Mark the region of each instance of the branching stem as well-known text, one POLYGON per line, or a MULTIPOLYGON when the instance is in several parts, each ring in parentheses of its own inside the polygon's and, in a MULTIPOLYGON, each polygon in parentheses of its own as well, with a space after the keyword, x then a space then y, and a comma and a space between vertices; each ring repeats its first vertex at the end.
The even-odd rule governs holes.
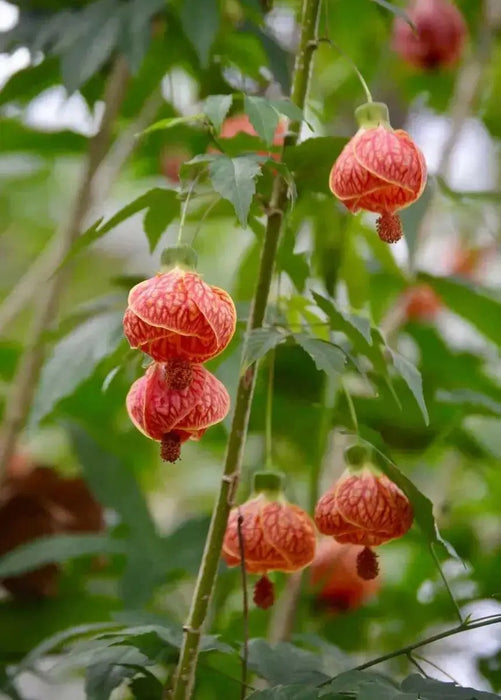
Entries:
MULTIPOLYGON (((33 397, 44 358, 45 343, 47 332, 56 316, 66 277, 66 270, 58 269, 40 292, 31 329, 27 338, 24 352, 19 361, 6 406, 0 448, 0 477, 4 474, 15 448, 17 437, 24 425, 33 397)), ((59 261, 65 258, 78 236, 85 217, 92 203, 94 179, 100 165, 109 150, 112 134, 112 129, 125 95, 129 76, 127 64, 123 57, 118 57, 109 76, 105 91, 105 109, 98 131, 90 141, 87 157, 79 186, 74 198, 73 204, 69 217, 58 238, 56 249, 59 261)))
MULTIPOLYGON (((164 697, 173 700, 189 700, 193 695, 202 625, 205 621, 217 573, 220 554, 228 517, 240 472, 256 378, 256 365, 254 364, 241 372, 236 395, 232 423, 228 441, 221 483, 214 508, 202 560, 188 617, 178 664, 171 687, 165 687, 164 697)), ((284 214, 287 208, 288 185, 282 178, 277 176, 274 181, 257 279, 247 330, 251 331, 262 326, 266 312, 284 214)), ((320 10, 320 0, 303 0, 301 23, 301 36, 294 69, 290 100, 304 110, 309 84, 320 10)), ((298 141, 301 122, 295 121, 290 124, 284 147, 294 146, 298 141)), ((244 344, 243 355, 247 351, 244 344)))

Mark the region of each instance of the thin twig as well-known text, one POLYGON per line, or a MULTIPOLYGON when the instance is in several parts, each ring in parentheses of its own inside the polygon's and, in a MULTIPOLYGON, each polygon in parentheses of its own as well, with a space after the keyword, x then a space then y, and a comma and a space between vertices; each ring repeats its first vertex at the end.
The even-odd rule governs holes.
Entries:
POLYGON ((247 575, 245 561, 245 547, 242 526, 244 518, 239 507, 239 513, 237 523, 238 538, 240 554, 240 563, 242 583, 243 607, 243 616, 244 638, 242 661, 241 688, 241 700, 245 700, 247 683, 248 657, 249 628, 248 621, 248 602, 247 575))
POLYGON ((429 546, 431 554, 439 571, 440 575, 445 586, 461 625, 464 621, 461 611, 443 571, 440 562, 436 553, 432 542, 430 542, 429 546))
POLYGON ((429 665, 441 673, 448 678, 457 685, 460 685, 456 679, 450 674, 441 667, 427 658, 421 655, 417 654, 413 654, 414 658, 419 660, 429 665))
MULTIPOLYGON (((496 617, 491 619, 485 620, 480 619, 451 628, 443 632, 436 634, 417 642, 380 656, 359 665, 349 670, 364 670, 380 664, 391 659, 413 652, 414 650, 457 634, 492 625, 501 623, 501 614, 496 617)), ((330 682, 331 679, 320 684, 323 686, 330 682)))
POLYGON ((407 655, 408 660, 410 661, 425 678, 429 678, 428 674, 425 671, 422 667, 410 652, 407 655))
MULTIPOLYGON (((40 293, 34 314, 33 323, 13 381, 5 410, 2 438, 0 446, 0 478, 4 473, 14 451, 17 437, 25 422, 32 400, 43 361, 46 332, 53 322, 57 312, 66 277, 65 270, 57 270, 40 293)), ((98 168, 109 148, 113 126, 125 95, 129 77, 127 63, 123 57, 119 57, 113 65, 105 89, 105 109, 98 131, 90 140, 87 158, 69 217, 58 238, 58 260, 64 259, 79 234, 85 216, 91 206, 93 181, 98 168)))
POLYGON ((268 369, 267 395, 266 402, 265 425, 265 463, 266 469, 271 469, 273 465, 273 442, 272 429, 273 407, 274 370, 275 366, 275 350, 274 348, 269 352, 268 361, 269 364, 268 369))
POLYGON ((205 221, 212 210, 223 198, 219 195, 207 208, 204 213, 199 222, 191 241, 191 245, 193 246, 198 235, 205 221))

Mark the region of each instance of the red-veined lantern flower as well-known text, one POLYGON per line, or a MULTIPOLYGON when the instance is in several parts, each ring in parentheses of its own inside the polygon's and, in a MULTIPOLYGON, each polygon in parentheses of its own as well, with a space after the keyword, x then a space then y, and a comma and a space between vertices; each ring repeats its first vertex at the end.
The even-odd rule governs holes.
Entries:
POLYGON ((331 169, 329 183, 332 193, 353 213, 364 210, 381 214, 376 224, 379 237, 387 243, 394 243, 402 237, 402 226, 396 212, 407 207, 420 197, 425 187, 427 172, 424 156, 406 131, 400 130, 393 130, 389 123, 388 108, 382 103, 368 103, 358 108, 355 112, 360 128, 344 148, 331 169))
POLYGON ((222 556, 229 567, 241 564, 242 552, 239 535, 239 526, 243 543, 245 568, 248 573, 262 574, 254 589, 254 601, 260 608, 268 608, 274 603, 273 586, 266 574, 271 571, 294 572, 302 569, 311 563, 315 554, 315 531, 313 521, 303 509, 287 501, 281 492, 282 480, 280 475, 269 472, 255 474, 254 483, 254 492, 250 499, 242 505, 231 509, 223 543, 222 556))
POLYGON ((372 579, 378 574, 378 567, 375 555, 370 548, 402 536, 410 529, 413 521, 413 509, 408 499, 396 484, 378 470, 367 458, 364 450, 357 447, 347 449, 346 458, 350 465, 331 489, 320 498, 316 506, 314 520, 321 534, 333 536, 337 542, 344 544, 355 544, 364 546, 357 559, 358 571, 361 578, 372 579))
MULTIPOLYGON (((220 137, 230 139, 240 133, 247 134, 251 136, 258 136, 249 118, 246 114, 237 114, 226 119, 221 128, 220 137)), ((282 146, 284 141, 285 135, 287 128, 285 120, 280 119, 277 126, 272 143, 275 146, 282 146)), ((258 155, 268 155, 275 160, 279 161, 280 155, 276 153, 263 152, 258 152, 258 155)))
POLYGON ((351 544, 340 544, 331 537, 322 537, 317 544, 316 554, 310 569, 310 588, 314 594, 317 601, 332 612, 343 612, 356 609, 377 592, 380 586, 380 578, 365 580, 359 577, 357 571, 357 559, 361 548, 351 544))
POLYGON ((433 288, 426 284, 422 284, 409 288, 403 296, 403 308, 405 316, 408 320, 417 321, 431 321, 435 319, 442 306, 441 300, 433 289, 433 288))
POLYGON ((410 5, 407 11, 408 16, 415 26, 415 30, 402 18, 395 18, 393 37, 393 48, 404 60, 413 66, 425 70, 431 70, 450 66, 457 62, 462 53, 467 33, 466 24, 460 11, 450 0, 414 0, 410 5))
POLYGON ((132 348, 139 348, 159 363, 175 358, 195 363, 205 362, 221 353, 229 343, 235 331, 236 313, 232 299, 227 292, 204 282, 198 273, 179 262, 185 252, 188 259, 191 255, 191 248, 181 248, 165 250, 161 260, 167 269, 174 258, 174 266, 135 286, 129 292, 128 305, 123 322, 125 334, 132 348))
MULTIPOLYGON (((230 402, 229 396, 223 384, 199 363, 188 368, 182 367, 183 381, 181 390, 177 383, 177 371, 172 371, 171 363, 153 363, 147 370, 144 376, 134 382, 127 395, 126 404, 129 415, 135 426, 146 436, 162 443, 161 456, 165 461, 174 462, 179 458, 181 444, 188 440, 199 440, 208 428, 224 419, 229 410, 230 402), (186 377, 186 370, 190 376, 186 377)), ((175 367, 178 361, 173 361, 175 367)))

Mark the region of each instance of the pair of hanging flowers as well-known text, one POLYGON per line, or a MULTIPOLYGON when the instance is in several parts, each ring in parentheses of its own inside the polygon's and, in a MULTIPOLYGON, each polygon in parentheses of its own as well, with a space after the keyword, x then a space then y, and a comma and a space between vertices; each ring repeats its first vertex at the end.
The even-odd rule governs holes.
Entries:
POLYGON ((288 502, 283 493, 281 476, 273 472, 260 472, 255 475, 253 494, 244 504, 231 510, 223 542, 222 555, 228 567, 241 565, 243 559, 246 571, 251 574, 261 574, 254 588, 254 601, 258 607, 269 608, 274 602, 273 585, 268 576, 268 572, 277 571, 288 573, 300 570, 311 564, 315 558, 316 542, 315 524, 321 534, 332 536, 337 543, 360 546, 356 562, 358 576, 365 581, 377 578, 379 567, 373 548, 405 534, 411 527, 413 520, 413 507, 401 489, 379 470, 365 450, 356 446, 346 450, 347 468, 340 478, 319 500, 315 509, 314 522, 304 510, 288 502))
POLYGON ((236 312, 232 299, 226 291, 207 284, 194 269, 195 255, 191 248, 181 246, 163 251, 161 271, 153 277, 138 284, 130 290, 127 309, 123 321, 124 333, 132 348, 140 349, 154 360, 143 376, 132 385, 126 399, 127 410, 134 425, 146 436, 161 443, 161 456, 165 461, 174 462, 179 458, 181 444, 188 440, 199 440, 208 428, 224 419, 229 410, 230 400, 224 385, 204 367, 203 363, 219 355, 227 346, 235 332, 236 312))

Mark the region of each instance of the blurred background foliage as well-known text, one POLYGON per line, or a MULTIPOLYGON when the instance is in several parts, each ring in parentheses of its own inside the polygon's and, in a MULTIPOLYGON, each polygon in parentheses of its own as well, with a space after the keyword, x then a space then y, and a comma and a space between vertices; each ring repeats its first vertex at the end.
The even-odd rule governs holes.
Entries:
MULTIPOLYGON (((41 294, 55 271, 50 251, 68 219, 91 140, 102 114, 106 81, 122 55, 131 74, 81 225, 82 232, 148 192, 145 205, 91 245, 82 245, 67 263, 57 317, 44 334, 45 359, 16 448, 19 471, 46 464, 65 477, 81 476, 104 511, 106 527, 39 528, 16 539, 7 534, 37 519, 19 508, 0 530, 1 553, 32 536, 45 538, 0 559, 0 578, 5 579, 56 562, 57 574, 43 598, 3 595, 0 605, 0 683, 7 698, 83 698, 82 668, 87 666, 86 697, 102 700, 125 679, 132 679, 119 697, 160 698, 163 667, 173 668, 219 478, 229 421, 210 429, 199 444, 187 444, 178 465, 161 464, 156 446, 131 426, 123 404, 127 389, 141 371, 141 359, 129 351, 120 331, 129 286, 157 271, 162 247, 175 242, 181 205, 193 170, 180 164, 215 147, 205 121, 189 118, 204 112, 208 95, 235 94, 230 115, 243 111, 242 93, 276 100, 287 96, 298 33, 299 1, 215 0, 89 0, 0 2, 0 251, 0 410, 4 411, 41 294), (153 121, 184 117, 172 127, 140 134, 153 121), (111 631, 116 635, 74 644, 76 637, 111 631), (70 657, 58 652, 74 645, 70 657)), ((404 214, 405 240, 390 249, 376 238, 372 216, 351 216, 327 191, 328 170, 355 128, 353 110, 364 98, 350 62, 326 41, 319 44, 301 144, 284 155, 298 192, 282 240, 266 333, 256 340, 254 359, 262 358, 238 498, 247 497, 252 473, 263 465, 268 348, 276 343, 273 412, 274 465, 287 474, 288 497, 308 509, 343 469, 342 450, 355 426, 347 395, 351 396, 361 434, 382 449, 432 502, 440 530, 463 561, 440 554, 452 592, 466 617, 501 613, 501 479, 498 472, 501 455, 501 310, 499 257, 501 98, 501 19, 497 0, 457 0, 468 25, 469 41, 461 62, 454 69, 422 73, 409 67, 391 49, 393 13, 374 0, 325 0, 319 30, 357 64, 376 98, 388 102, 393 126, 408 129, 426 155, 431 178, 422 199, 404 214), (309 354, 294 333, 331 341, 328 359, 309 354)), ((356 609, 335 610, 317 597, 306 570, 296 604, 287 603, 294 585, 276 576, 283 597, 270 614, 250 608, 250 664, 254 685, 317 681, 456 624, 455 611, 422 533, 415 527, 405 538, 382 548, 380 590, 356 609), (285 644, 271 651, 264 638, 285 644)), ((209 366, 232 392, 236 386, 244 326, 254 286, 264 219, 263 205, 274 171, 268 162, 259 178, 246 229, 241 225, 230 202, 215 193, 209 180, 201 179, 188 207, 184 235, 188 243, 195 234, 200 271, 208 282, 229 290, 237 305, 240 327, 229 349, 209 366)), ((239 649, 243 636, 241 575, 222 564, 210 616, 210 631, 200 663, 196 698, 239 697, 239 649)), ((449 638, 425 649, 419 663, 434 678, 501 692, 501 632, 495 626, 449 638)), ((221 133, 226 153, 270 150, 259 138, 221 133)), ((416 670, 405 654, 376 669, 400 680, 416 670)), ((398 693, 423 691, 418 679, 411 677, 398 693)), ((374 681, 380 698, 398 697, 396 690, 374 681)), ((349 697, 372 697, 361 692, 353 679, 349 697)), ((428 685, 428 697, 450 697, 428 685)))

